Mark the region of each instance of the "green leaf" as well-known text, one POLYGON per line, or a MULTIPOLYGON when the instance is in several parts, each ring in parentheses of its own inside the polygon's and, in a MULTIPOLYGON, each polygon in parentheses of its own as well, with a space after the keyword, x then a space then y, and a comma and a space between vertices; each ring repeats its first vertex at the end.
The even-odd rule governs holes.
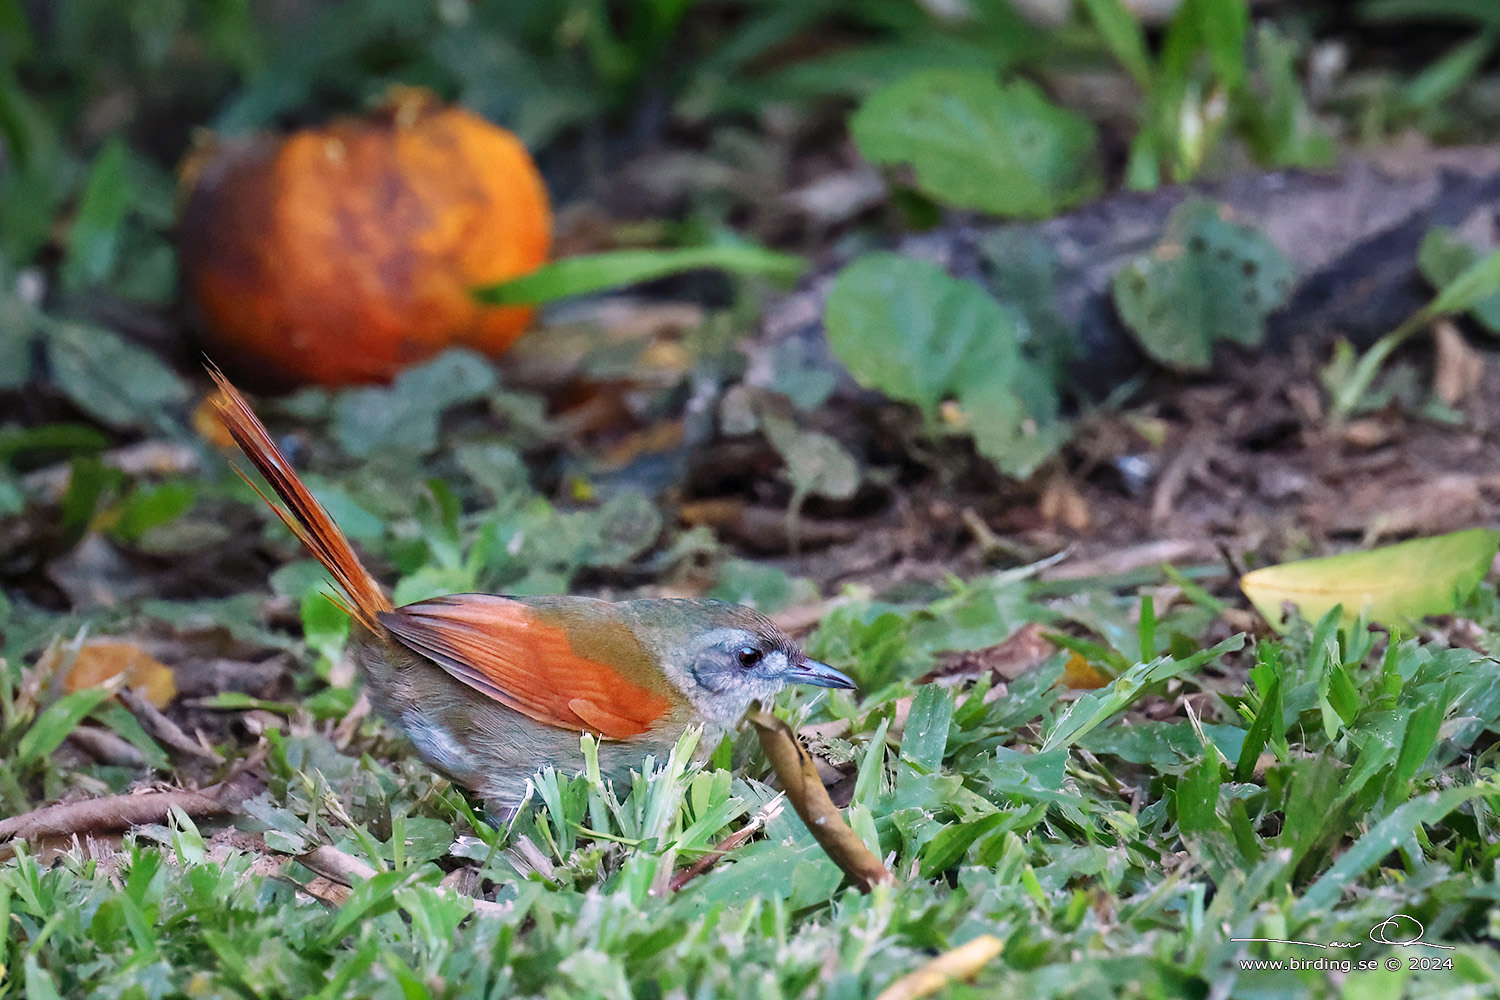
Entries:
POLYGON ((932 774, 941 768, 953 713, 953 699, 951 690, 936 684, 927 684, 920 689, 914 699, 902 736, 901 757, 913 765, 923 774, 932 774))
POLYGON ((198 707, 219 710, 239 711, 250 710, 260 710, 288 716, 295 714, 299 706, 293 703, 274 701, 254 697, 244 692, 234 691, 226 691, 207 696, 197 700, 194 704, 198 707))
POLYGON ((526 275, 503 282, 474 289, 473 294, 482 302, 495 305, 539 304, 648 281, 685 272, 713 269, 744 275, 759 275, 786 281, 794 280, 808 265, 804 258, 741 243, 661 250, 641 249, 615 251, 565 258, 546 265, 526 275))
POLYGON ((920 874, 923 879, 933 879, 959 862, 978 839, 1009 822, 1014 822, 1014 815, 1004 812, 995 812, 967 822, 947 826, 923 847, 920 874))
POLYGON ((64 696, 40 713, 21 737, 16 746, 15 759, 17 765, 23 767, 43 759, 57 749, 78 724, 103 701, 111 695, 108 689, 96 687, 78 691, 64 696))
POLYGON ((349 635, 351 626, 349 616, 328 597, 329 591, 319 590, 309 590, 302 599, 300 609, 304 637, 309 647, 331 660, 338 655, 349 635))
POLYGON ((914 404, 930 419, 936 419, 939 404, 956 394, 975 370, 995 371, 1012 378, 1019 374, 1018 331, 1013 317, 973 282, 953 278, 935 264, 890 253, 866 254, 845 269, 835 281, 828 298, 825 320, 832 352, 861 385, 914 404))
POLYGON ((1103 42, 1143 91, 1150 91, 1152 84, 1153 70, 1144 32, 1135 16, 1118 0, 1083 0, 1083 6, 1103 42))
POLYGON ((1240 122, 1237 129, 1260 163, 1284 167, 1324 167, 1332 164, 1336 153, 1335 143, 1310 107, 1302 82, 1302 45, 1281 33, 1270 20, 1257 24, 1255 93, 1248 93, 1236 102, 1240 122))
POLYGON ((24 427, 7 427, 0 431, 0 463, 9 463, 19 456, 34 452, 46 452, 94 454, 104 450, 109 445, 109 438, 94 427, 82 424, 53 423, 24 427))
POLYGON ((1500 250, 1495 250, 1472 263, 1441 289, 1432 301, 1411 315, 1396 328, 1382 337, 1354 362, 1351 357, 1337 355, 1323 375, 1323 379, 1331 394, 1330 421, 1337 424, 1360 406, 1386 359, 1407 339, 1441 316, 1471 309, 1500 292, 1500 250))
POLYGON ((167 769, 171 766, 171 760, 133 714, 117 702, 111 701, 96 707, 93 716, 95 720, 111 728, 120 736, 141 751, 147 765, 152 768, 167 769))
MULTIPOLYGON (((1423 240, 1418 253, 1418 266, 1424 278, 1435 287, 1444 288, 1452 283, 1480 257, 1479 252, 1460 238, 1451 227, 1438 226, 1428 231, 1423 240)), ((1500 334, 1500 290, 1474 302, 1469 309, 1472 316, 1491 334, 1500 334)))
POLYGON ((654 544, 660 536, 664 522, 659 508, 643 495, 632 491, 614 495, 596 512, 580 515, 593 522, 585 526, 589 535, 578 556, 581 564, 595 567, 614 568, 624 566, 654 544))
POLYGON ((62 994, 58 990, 53 975, 42 968, 35 953, 29 950, 25 953, 23 965, 24 973, 25 995, 33 1000, 63 1000, 62 994))
POLYGON ((425 363, 402 372, 389 387, 372 387, 353 389, 340 393, 333 405, 333 431, 340 445, 349 456, 366 457, 384 449, 408 450, 426 454, 437 448, 440 417, 447 408, 485 397, 498 385, 493 365, 478 353, 464 349, 451 349, 425 363))
MULTIPOLYGON (((53 110, 28 95, 5 60, 0 58, 0 137, 6 146, 7 168, 0 172, 0 253, 16 266, 28 265, 50 240, 59 209, 74 187, 76 168, 72 155, 63 148, 53 110)), ((0 26, 0 38, 9 43, 17 37, 12 25, 0 26)))
POLYGON ((1494 51, 1496 44, 1496 37, 1493 29, 1459 45, 1428 66, 1405 86, 1405 100, 1414 110, 1429 110, 1441 104, 1454 95, 1473 78, 1494 51))
POLYGON ((10 470, 0 467, 0 515, 7 516, 17 514, 24 510, 26 501, 18 481, 10 470))
POLYGON ((303 478, 316 500, 323 506, 331 518, 350 539, 357 541, 371 541, 380 539, 385 534, 385 525, 380 517, 363 506, 341 487, 332 484, 320 476, 309 474, 303 478))
POLYGON ((1155 250, 1128 263, 1113 279, 1113 297, 1121 318, 1153 359, 1170 367, 1193 372, 1209 368, 1215 343, 1222 339, 1253 347, 1264 339, 1266 318, 1286 301, 1292 285, 1292 268, 1276 246, 1254 229, 1224 220, 1214 203, 1192 198, 1174 211, 1165 237, 1155 250))
POLYGON ((1320 620, 1336 606, 1342 606, 1343 622, 1352 623, 1362 614, 1385 625, 1400 624, 1430 615, 1451 613, 1468 598, 1488 570, 1500 545, 1500 530, 1474 529, 1367 550, 1265 567, 1242 576, 1240 587, 1268 622, 1278 629, 1284 627, 1283 603, 1292 603, 1305 620, 1320 620))
POLYGON ((1476 260, 1443 287, 1438 294, 1419 314, 1424 317, 1424 322, 1441 315, 1467 311, 1500 292, 1500 250, 1495 250, 1476 260))
POLYGON ((1411 714, 1399 750, 1393 773, 1393 780, 1400 785, 1409 781, 1427 760, 1439 736, 1447 703, 1446 698, 1430 697, 1423 701, 1411 714))
POLYGON ((1210 60, 1214 73, 1230 92, 1238 91, 1244 84, 1246 76, 1246 43, 1250 21, 1249 8, 1246 0, 1188 0, 1187 6, 1196 14, 1199 34, 1210 60))
POLYGON ((57 322, 46 325, 46 349, 53 377, 59 389, 78 407, 108 426, 119 428, 162 425, 167 410, 186 405, 191 395, 188 384, 150 352, 126 341, 105 328, 74 322, 57 322))
MULTIPOLYGON (((25 385, 32 377, 34 345, 41 325, 36 309, 24 300, 10 287, 15 279, 4 266, 0 266, 0 390, 15 389, 25 385)), ((5 220, 0 212, 0 224, 5 220)))
POLYGON ((767 615, 798 604, 810 604, 818 600, 818 588, 806 578, 794 577, 779 567, 756 561, 732 558, 724 562, 719 568, 715 586, 706 596, 710 598, 749 606, 767 615))
POLYGON ((1056 397, 1046 371, 1023 356, 1019 348, 1020 330, 1015 315, 972 282, 953 278, 934 264, 888 252, 862 256, 837 276, 829 295, 824 319, 832 352, 860 384, 917 406, 931 426, 937 426, 942 402, 956 398, 958 411, 985 456, 1009 475, 1026 476, 1062 439, 1062 430, 1055 420, 1056 397), (1022 400, 1022 386, 1028 399, 1036 400, 1033 411, 1022 400))
MULTIPOLYGON (((1043 375, 1038 374, 1029 391, 1011 381, 1001 381, 994 372, 978 371, 971 374, 975 380, 959 392, 957 415, 962 425, 972 433, 977 451, 992 462, 1001 472, 1020 480, 1026 479, 1065 443, 1069 434, 1067 426, 1057 420, 1055 391, 1043 375), (1036 390, 1045 385, 1046 409, 1029 409, 1020 395, 1037 396, 1036 390)), ((1036 371, 1035 366, 1025 365, 1027 370, 1036 371)))
POLYGON ((1186 771, 1178 783, 1176 791, 1176 804, 1179 827, 1183 833, 1203 834, 1227 830, 1226 823, 1217 815, 1216 808, 1223 777, 1223 768, 1217 751, 1212 746, 1205 748, 1205 757, 1186 771))
POLYGON ((1277 674, 1270 677, 1267 687, 1262 690, 1261 704, 1244 739, 1234 772, 1235 780, 1241 782, 1250 781, 1260 754, 1273 736, 1278 734, 1284 727, 1281 696, 1282 677, 1277 674))
POLYGON ((1053 105, 1034 84, 1021 80, 1002 87, 990 72, 977 69, 947 69, 918 72, 874 93, 850 120, 850 130, 862 154, 876 164, 911 163, 922 191, 945 204, 1013 217, 1044 218, 1093 194, 1099 187, 1096 132, 1089 120, 1053 105))
POLYGON ((1148 686, 1200 667, 1225 653, 1236 651, 1243 647, 1245 636, 1239 633, 1210 648, 1181 659, 1164 656, 1147 662, 1137 663, 1104 687, 1088 693, 1074 702, 1057 718, 1044 739, 1042 752, 1074 745, 1090 732, 1132 703, 1148 686))
POLYGON ((130 209, 133 196, 127 170, 128 149, 123 141, 117 137, 106 144, 96 157, 89 173, 77 211, 68 233, 67 251, 63 266, 64 281, 70 288, 82 288, 105 281, 114 269, 124 221, 130 209))
POLYGON ((836 500, 850 499, 858 489, 861 477, 858 462, 836 439, 820 432, 801 429, 792 421, 778 414, 764 413, 760 422, 772 446, 786 463, 788 476, 797 497, 818 496, 836 500))
POLYGON ((397 906, 396 894, 398 890, 436 880, 436 869, 423 867, 399 871, 387 871, 376 874, 354 886, 349 897, 323 935, 323 940, 330 944, 338 941, 359 921, 393 911, 397 906))
POLYGON ((520 454, 512 447, 493 441, 461 444, 452 450, 454 460, 476 485, 486 492, 494 504, 514 503, 531 495, 529 472, 520 454))
POLYGON ((195 484, 186 480, 173 480, 154 487, 140 487, 133 491, 121 505, 118 518, 111 528, 111 535, 130 543, 138 542, 148 531, 172 522, 192 508, 197 499, 198 489, 195 484))
POLYGON ((1307 889, 1293 907, 1294 916, 1303 919, 1325 911, 1336 903, 1353 881, 1406 841, 1420 825, 1436 823, 1464 803, 1479 796, 1496 794, 1500 787, 1490 782, 1426 793, 1402 804, 1355 841, 1332 866, 1307 889))

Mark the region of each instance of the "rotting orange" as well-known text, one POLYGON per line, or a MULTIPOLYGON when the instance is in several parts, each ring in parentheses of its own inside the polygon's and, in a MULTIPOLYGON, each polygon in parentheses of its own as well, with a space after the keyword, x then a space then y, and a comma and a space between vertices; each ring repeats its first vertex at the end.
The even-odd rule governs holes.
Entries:
POLYGON ((188 159, 183 170, 185 197, 178 235, 185 285, 201 316, 206 348, 216 360, 268 383, 333 385, 386 381, 405 367, 451 346, 467 346, 492 356, 502 353, 527 327, 533 311, 528 307, 491 307, 473 300, 471 288, 528 273, 546 260, 551 238, 551 213, 544 183, 525 147, 513 134, 465 110, 444 105, 426 91, 399 87, 376 113, 278 137, 264 134, 214 143, 188 159))

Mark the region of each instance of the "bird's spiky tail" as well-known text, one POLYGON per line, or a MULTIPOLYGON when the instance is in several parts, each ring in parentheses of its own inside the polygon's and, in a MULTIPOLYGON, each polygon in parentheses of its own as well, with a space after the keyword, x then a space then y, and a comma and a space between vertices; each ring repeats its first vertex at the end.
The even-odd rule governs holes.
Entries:
POLYGON ((208 367, 220 393, 212 401, 229 433, 283 502, 278 505, 241 471, 241 475, 329 572, 342 591, 346 602, 333 598, 350 615, 372 632, 382 631, 376 615, 393 607, 377 580, 365 569, 343 532, 305 486, 248 403, 216 367, 208 367))

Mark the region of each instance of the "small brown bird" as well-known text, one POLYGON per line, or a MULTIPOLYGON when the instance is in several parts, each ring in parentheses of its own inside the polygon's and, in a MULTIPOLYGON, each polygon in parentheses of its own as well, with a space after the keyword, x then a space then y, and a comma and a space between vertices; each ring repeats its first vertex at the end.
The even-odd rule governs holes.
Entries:
POLYGON ((804 655, 799 646, 763 615, 740 605, 710 600, 650 599, 616 602, 580 597, 515 597, 463 593, 394 608, 380 585, 363 566, 346 537, 297 476, 245 399, 218 371, 210 371, 221 392, 215 404, 227 429, 286 506, 260 495, 330 573, 344 595, 333 599, 352 617, 352 650, 376 711, 406 733, 422 759, 436 770, 487 799, 495 811, 510 811, 523 799, 531 775, 549 765, 564 771, 581 771, 580 733, 599 737, 599 764, 605 775, 620 781, 650 753, 662 760, 689 726, 702 725, 704 754, 741 719, 753 700, 767 701, 788 683, 853 689, 849 677, 804 655))

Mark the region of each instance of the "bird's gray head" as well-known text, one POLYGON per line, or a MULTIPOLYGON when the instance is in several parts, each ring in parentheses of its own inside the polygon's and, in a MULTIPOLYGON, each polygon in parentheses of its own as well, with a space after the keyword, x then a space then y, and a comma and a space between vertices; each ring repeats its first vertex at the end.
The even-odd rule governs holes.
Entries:
POLYGON ((726 727, 737 724, 754 699, 768 703, 787 683, 853 690, 854 682, 839 671, 806 657, 798 645, 765 616, 741 605, 705 600, 655 600, 630 603, 656 607, 644 609, 655 623, 673 622, 662 636, 665 645, 657 651, 663 670, 705 720, 726 727))

